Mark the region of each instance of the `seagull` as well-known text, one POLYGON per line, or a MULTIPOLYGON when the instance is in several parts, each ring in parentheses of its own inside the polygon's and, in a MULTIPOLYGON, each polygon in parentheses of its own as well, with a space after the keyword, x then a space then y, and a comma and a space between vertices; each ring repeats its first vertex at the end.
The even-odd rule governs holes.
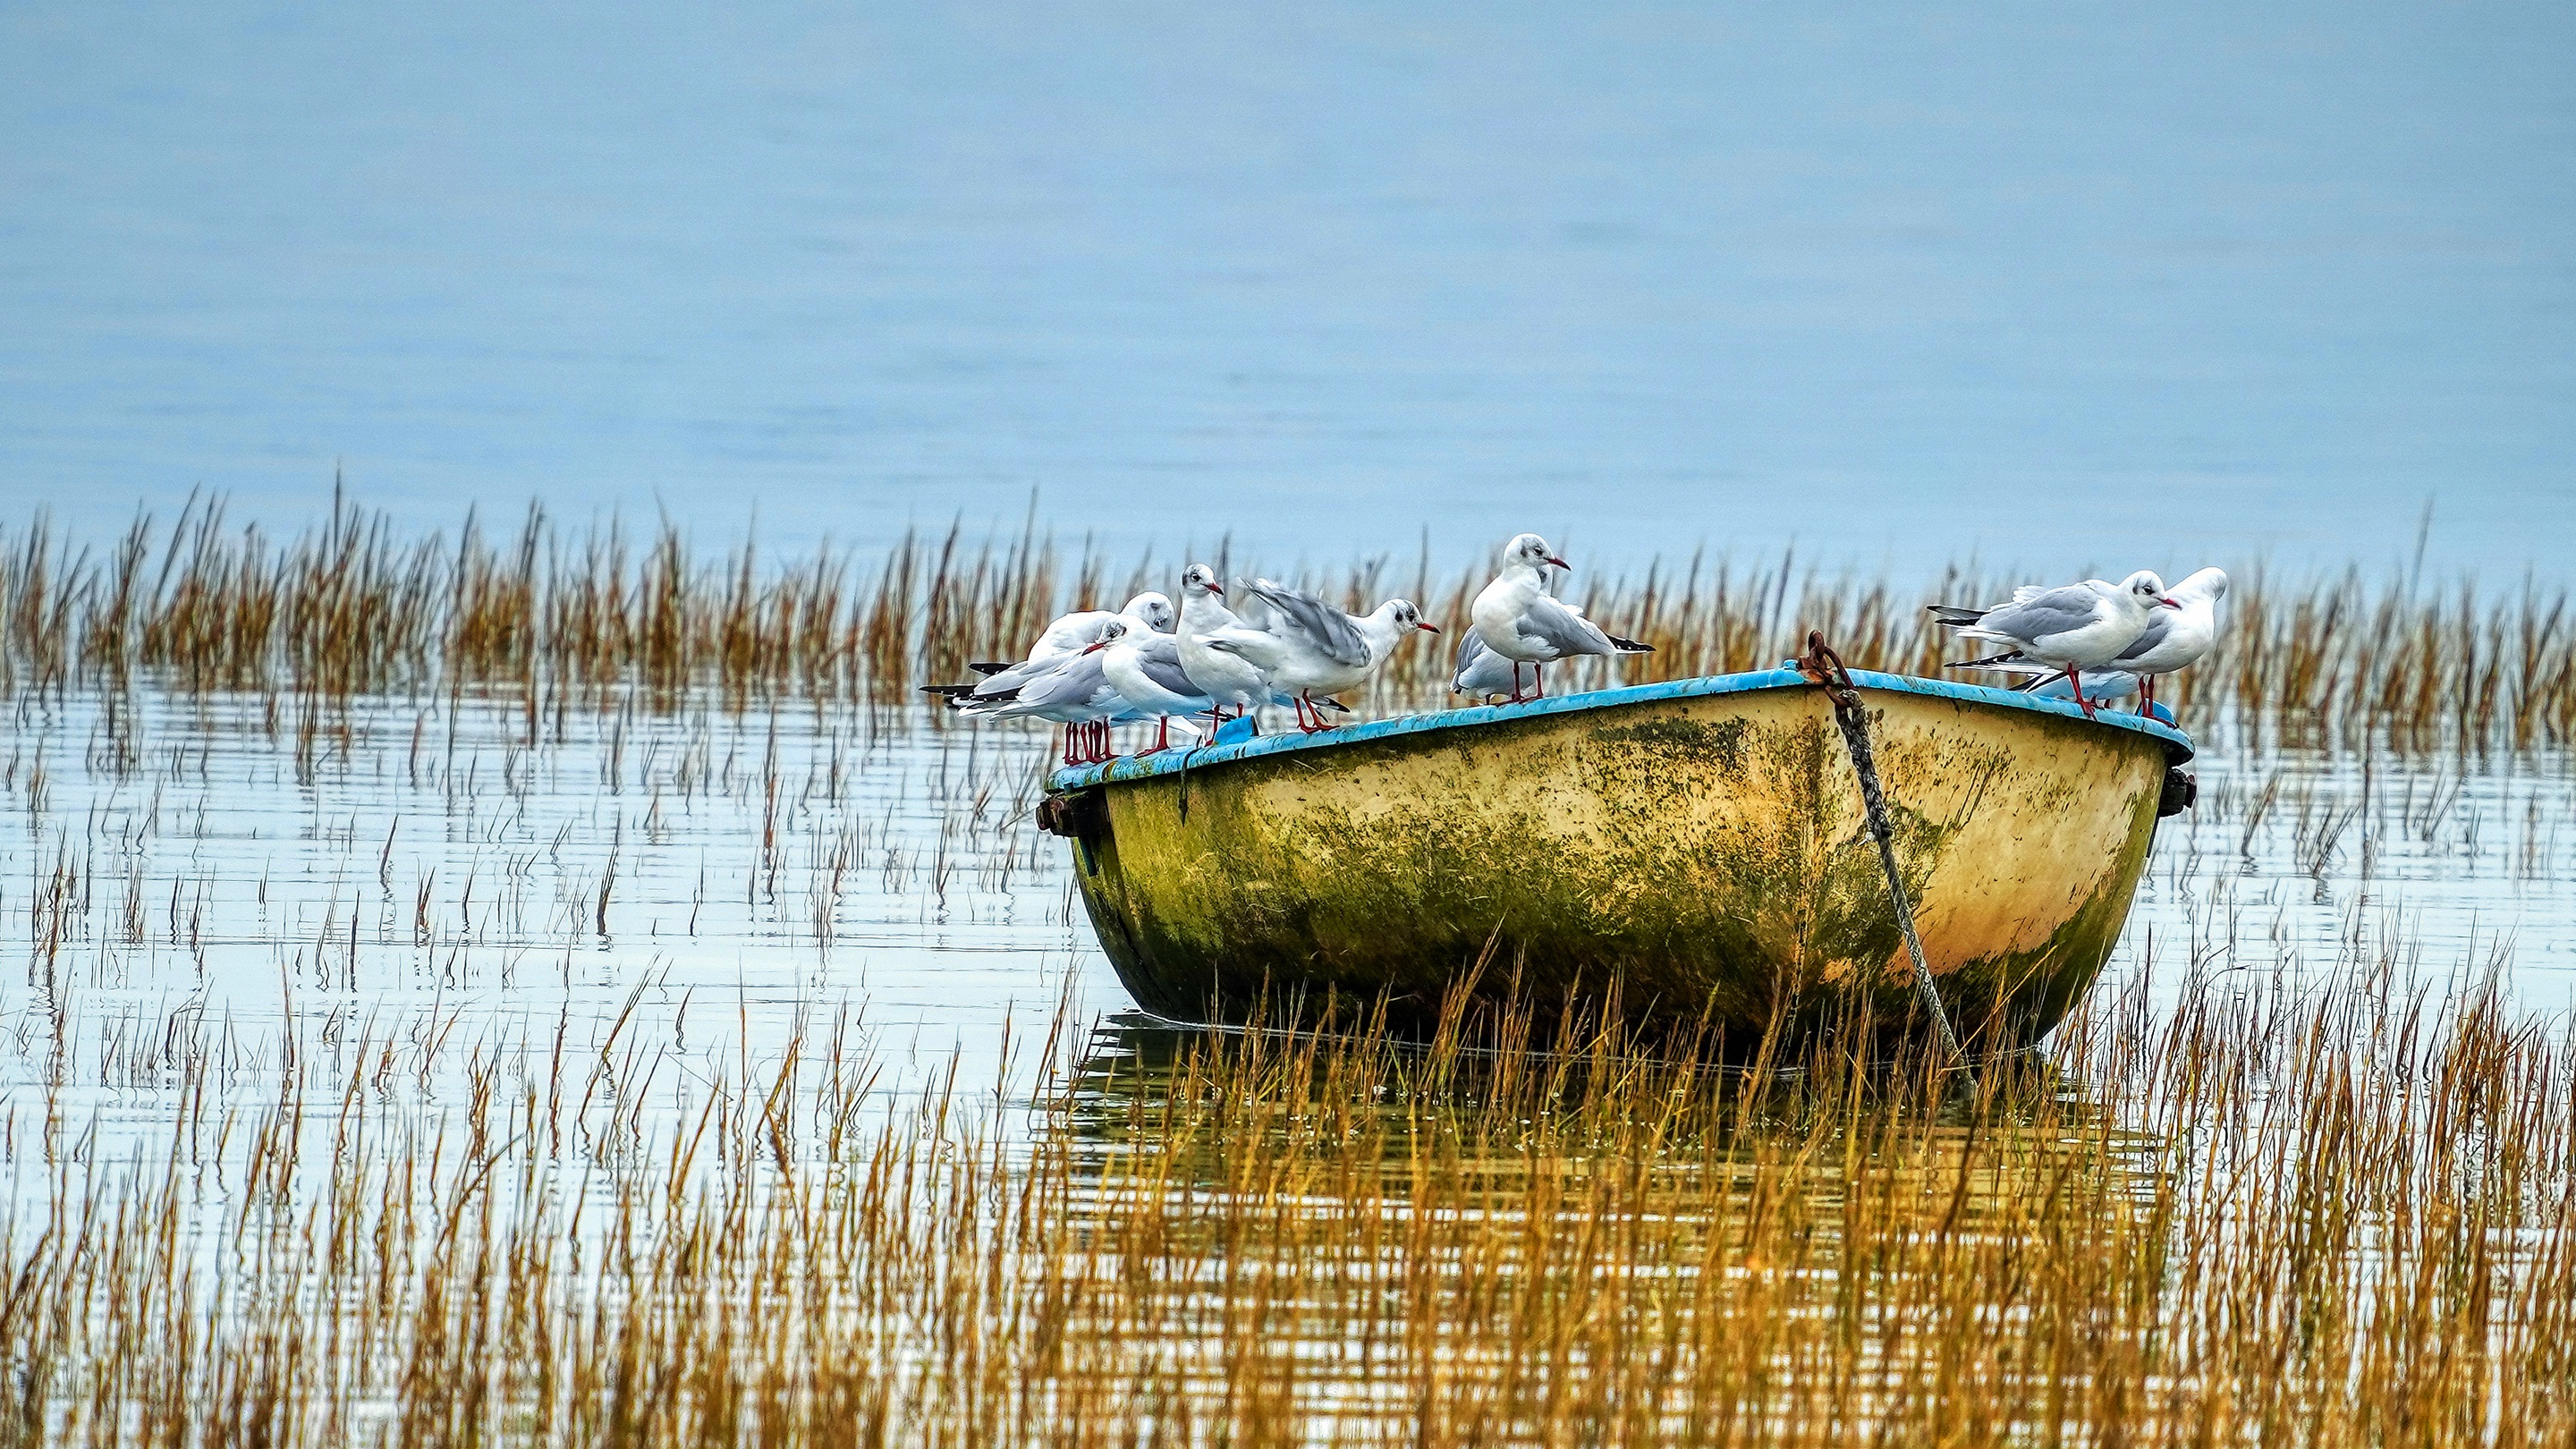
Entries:
MULTIPOLYGON (((2141 676, 2119 668, 2103 668, 2090 672, 2084 677, 2083 688, 2084 697, 2096 706, 2105 706, 2141 694, 2141 676)), ((2034 697, 2071 700, 2075 698, 2074 687, 2063 670, 2057 670, 2020 686, 2020 691, 2034 697)))
POLYGON ((1358 686, 1391 657, 1396 647, 1415 632, 1440 633, 1437 627, 1422 620, 1418 607, 1406 599, 1388 599, 1366 616, 1353 616, 1313 594, 1257 578, 1245 590, 1268 606, 1272 618, 1266 630, 1243 626, 1207 635, 1210 648, 1236 653, 1264 671, 1275 691, 1295 690, 1290 702, 1302 730, 1311 733, 1326 729, 1317 693, 1329 696, 1358 686))
POLYGON ((1502 549, 1500 573, 1478 595, 1471 610, 1473 626, 1487 649, 1513 662, 1511 702, 1522 702, 1518 668, 1524 662, 1532 667, 1534 697, 1544 695, 1538 666, 1571 656, 1652 652, 1649 645, 1611 635, 1584 617, 1580 608, 1563 603, 1546 593, 1544 568, 1548 566, 1570 568, 1538 534, 1520 533, 1502 549))
MULTIPOLYGON (((2211 652, 2222 630, 2216 607, 2230 586, 2227 574, 2211 566, 2192 573, 2165 596, 2177 607, 2153 610, 2145 631, 2107 666, 2130 677, 2135 692, 2141 696, 2138 713, 2147 714, 2155 702, 2155 679, 2182 670, 2211 652)), ((2071 698, 2072 690, 2050 689, 2063 671, 2047 671, 2044 678, 2023 688, 2028 692, 2071 698)), ((2088 685, 2086 693, 2098 699, 2125 698, 2132 690, 2096 690, 2088 685)), ((2022 664, 2012 672, 2042 673, 2037 667, 2022 664)))
POLYGON ((2012 603, 1985 609, 1930 605, 1938 623, 1968 637, 2012 645, 2008 651, 1983 659, 1957 662, 1947 667, 1992 669, 2028 662, 2065 669, 2086 717, 2094 717, 2095 707, 2083 691, 2081 671, 2108 665, 2143 634, 2155 609, 2181 607, 2164 593, 2162 583, 2151 571, 2139 571, 2117 586, 2097 579, 2051 588, 2028 586, 2016 589, 2012 603))
POLYGON ((1174 716, 1213 711, 1214 702, 1192 682, 1180 667, 1178 638, 1174 635, 1130 629, 1122 620, 1106 625, 1102 657, 1102 672, 1126 702, 1142 713, 1157 718, 1158 728, 1154 746, 1136 753, 1141 757, 1168 748, 1168 732, 1174 716))
POLYGON ((1451 684, 1451 693, 1470 695, 1480 701, 1490 696, 1516 692, 1518 663, 1488 650, 1481 635, 1472 627, 1463 633, 1451 684))
POLYGON ((1211 647, 1211 640, 1232 630, 1269 637, 1243 622, 1220 601, 1224 592, 1213 571, 1203 564, 1192 564, 1184 571, 1182 604, 1176 636, 1178 664, 1193 690, 1209 699, 1208 713, 1221 725, 1225 708, 1232 705, 1246 714, 1270 698, 1273 692, 1268 676, 1252 661, 1231 650, 1211 647))
POLYGON ((1149 590, 1136 595, 1119 611, 1085 610, 1066 613, 1050 623, 1019 663, 975 662, 968 667, 987 677, 975 683, 923 686, 923 692, 950 698, 1007 698, 1010 692, 1046 671, 1049 666, 1100 641, 1103 628, 1114 619, 1145 630, 1169 631, 1176 622, 1176 612, 1168 596, 1149 590))
POLYGON ((1108 723, 1134 707, 1106 677, 1101 657, 1102 643, 1095 642, 1076 653, 1058 658, 1043 672, 1021 684, 1006 697, 975 697, 954 702, 960 711, 976 718, 1039 718, 1067 726, 1063 759, 1067 766, 1099 762, 1108 758, 1108 723))

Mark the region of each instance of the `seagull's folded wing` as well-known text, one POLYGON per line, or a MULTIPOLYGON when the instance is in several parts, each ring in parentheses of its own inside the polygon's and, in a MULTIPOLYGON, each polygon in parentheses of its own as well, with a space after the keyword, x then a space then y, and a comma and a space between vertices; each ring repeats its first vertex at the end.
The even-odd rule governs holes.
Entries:
POLYGON ((1248 592, 1274 609, 1279 617, 1270 626, 1276 632, 1294 635, 1335 663, 1355 669, 1369 664, 1368 645, 1347 613, 1312 594, 1266 580, 1255 579, 1248 587, 1248 592))
POLYGON ((1540 638, 1562 655, 1610 654, 1617 648, 1606 632, 1582 616, 1581 611, 1543 593, 1532 601, 1522 615, 1522 633, 1540 638))

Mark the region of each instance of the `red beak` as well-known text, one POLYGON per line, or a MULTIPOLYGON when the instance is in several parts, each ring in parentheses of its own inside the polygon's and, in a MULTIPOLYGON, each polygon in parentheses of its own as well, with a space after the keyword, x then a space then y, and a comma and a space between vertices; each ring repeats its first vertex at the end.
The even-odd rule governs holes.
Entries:
POLYGON ((1081 653, 1086 654, 1099 651, 1107 646, 1108 641, 1098 641, 1082 650, 1081 653))
POLYGON ((1225 592, 1221 585, 1212 581, 1206 585, 1209 592, 1218 596, 1222 597, 1225 592))
POLYGON ((1553 566, 1570 570, 1570 564, 1558 557, 1550 556, 1547 561, 1553 566))
POLYGON ((2176 609, 2182 607, 2178 601, 2168 596, 2160 598, 2158 602, 2163 606, 2176 609))
POLYGON ((1426 622, 1417 622, 1415 627, 1420 630, 1437 634, 1441 632, 1437 627, 1426 622))

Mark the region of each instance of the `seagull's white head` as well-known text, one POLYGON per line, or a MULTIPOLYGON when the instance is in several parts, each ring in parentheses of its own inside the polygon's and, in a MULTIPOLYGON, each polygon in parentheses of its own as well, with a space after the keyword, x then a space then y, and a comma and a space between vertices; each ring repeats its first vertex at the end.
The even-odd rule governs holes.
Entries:
POLYGON ((1125 636, 1129 631, 1129 625, 1122 619, 1112 619, 1102 624, 1097 640, 1082 651, 1084 653, 1096 652, 1109 646, 1125 636))
POLYGON ((1570 565, 1555 555, 1545 539, 1533 533, 1517 534, 1505 545, 1501 556, 1504 566, 1525 566, 1535 568, 1550 566, 1570 569, 1570 565))
POLYGON ((1171 600, 1164 594, 1149 591, 1137 595, 1129 600, 1122 611, 1125 617, 1142 622, 1147 628, 1156 632, 1170 632, 1174 626, 1175 610, 1171 600))
POLYGON ((1222 596, 1224 592, 1214 571, 1204 564, 1195 563, 1188 566, 1182 577, 1182 586, 1185 595, 1195 597, 1222 596))
POLYGON ((2161 577, 2151 570, 2139 570, 2122 582, 2121 588, 2135 597, 2143 607, 2181 608, 2179 602, 2169 596, 2161 577))
POLYGON ((1410 629, 1437 634, 1441 632, 1436 626, 1424 621, 1417 606, 1407 599, 1392 599, 1380 607, 1388 614, 1399 629, 1410 629))

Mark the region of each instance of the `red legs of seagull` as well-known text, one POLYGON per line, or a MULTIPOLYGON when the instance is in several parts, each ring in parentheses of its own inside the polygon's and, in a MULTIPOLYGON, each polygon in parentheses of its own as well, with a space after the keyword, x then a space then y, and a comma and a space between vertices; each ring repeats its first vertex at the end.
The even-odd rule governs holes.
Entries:
POLYGON ((2078 669, 2071 665, 2065 670, 2076 701, 2088 720, 2096 718, 2096 711, 2092 702, 2084 693, 2078 669))
POLYGON ((1140 758, 1159 753, 1168 748, 1168 730, 1170 722, 1170 715, 1157 715, 1157 731, 1154 744, 1150 747, 1136 751, 1136 757, 1140 758))

